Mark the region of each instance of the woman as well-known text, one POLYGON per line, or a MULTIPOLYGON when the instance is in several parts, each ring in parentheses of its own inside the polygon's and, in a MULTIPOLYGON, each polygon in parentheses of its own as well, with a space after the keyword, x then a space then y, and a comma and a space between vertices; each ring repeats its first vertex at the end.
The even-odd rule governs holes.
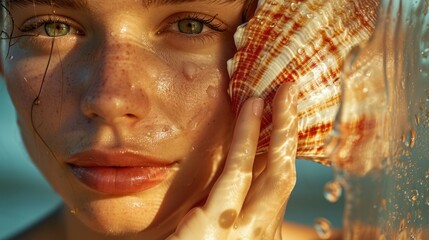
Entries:
MULTIPOLYGON (((281 239, 282 221, 288 197, 295 183, 296 117, 296 100, 294 87, 288 84, 281 87, 274 102, 274 127, 269 153, 255 157, 263 100, 254 97, 247 101, 237 119, 231 113, 227 91, 228 79, 225 63, 233 54, 235 50, 232 36, 248 3, 243 0, 156 1, 142 0, 105 1, 101 0, 10 0, 2 2, 2 31, 0 70, 17 111, 22 137, 33 161, 66 203, 64 211, 54 215, 23 234, 22 238, 87 239, 281 239)), ((302 238, 315 236, 303 230, 302 238)))

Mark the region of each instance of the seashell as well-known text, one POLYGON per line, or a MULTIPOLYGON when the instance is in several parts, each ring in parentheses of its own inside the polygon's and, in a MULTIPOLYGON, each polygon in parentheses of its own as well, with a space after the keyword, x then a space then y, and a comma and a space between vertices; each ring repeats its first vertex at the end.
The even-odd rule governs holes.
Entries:
POLYGON ((311 160, 329 165, 325 147, 325 138, 332 130, 340 99, 340 83, 339 78, 344 60, 348 52, 356 45, 364 41, 368 40, 375 26, 377 0, 303 0, 299 1, 275 0, 260 0, 254 15, 248 22, 238 27, 234 37, 238 51, 232 59, 228 61, 228 69, 231 79, 229 91, 232 101, 232 107, 237 115, 246 98, 257 96, 264 98, 266 105, 264 111, 258 147, 258 153, 266 152, 269 144, 272 118, 271 114, 272 108, 271 103, 278 88, 283 82, 295 82, 299 92, 298 99, 299 135, 297 157, 311 160))

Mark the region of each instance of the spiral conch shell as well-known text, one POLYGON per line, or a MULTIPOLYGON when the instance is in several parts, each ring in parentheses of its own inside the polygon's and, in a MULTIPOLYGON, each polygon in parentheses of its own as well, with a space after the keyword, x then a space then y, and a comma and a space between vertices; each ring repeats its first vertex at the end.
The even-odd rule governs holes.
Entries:
POLYGON ((265 101, 265 106, 258 146, 258 153, 266 151, 269 145, 272 117, 271 103, 278 87, 284 82, 295 82, 299 92, 298 97, 299 136, 297 157, 308 159, 325 164, 329 164, 325 150, 325 137, 331 131, 340 100, 340 83, 339 78, 344 60, 348 52, 355 46, 369 38, 375 26, 377 0, 259 0, 256 12, 249 22, 239 26, 234 37, 238 51, 232 59, 228 61, 228 70, 231 77, 229 92, 231 96, 233 108, 237 114, 244 101, 252 96, 262 97, 265 101))

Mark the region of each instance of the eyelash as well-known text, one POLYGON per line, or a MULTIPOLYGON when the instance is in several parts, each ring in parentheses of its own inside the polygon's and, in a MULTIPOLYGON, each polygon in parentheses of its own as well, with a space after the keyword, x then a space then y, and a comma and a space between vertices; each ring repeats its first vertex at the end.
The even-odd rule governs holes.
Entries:
MULTIPOLYGON (((166 33, 167 35, 172 34, 180 39, 178 39, 171 44, 181 48, 180 42, 186 41, 191 42, 196 45, 188 45, 197 48, 204 46, 209 43, 217 41, 218 34, 228 31, 228 27, 221 20, 217 20, 217 15, 211 16, 199 13, 181 13, 170 18, 170 21, 165 22, 166 25, 156 34, 161 34, 166 33), (206 30, 198 34, 191 34, 181 33, 177 28, 178 22, 184 20, 188 20, 197 21, 203 24, 206 30)), ((45 45, 37 37, 47 38, 51 38, 54 36, 49 36, 44 27, 46 24, 55 23, 68 25, 70 27, 70 31, 66 34, 58 37, 78 37, 85 36, 84 28, 79 25, 79 24, 68 18, 56 15, 44 15, 30 20, 20 27, 19 31, 34 34, 34 38, 29 39, 34 44, 41 44, 36 47, 42 49, 45 45)), ((170 39, 168 36, 166 39, 170 39)))
POLYGON ((177 24, 180 21, 187 20, 191 20, 198 21, 202 23, 206 26, 215 31, 219 32, 223 32, 227 30, 226 27, 221 26, 224 24, 220 23, 216 23, 218 24, 213 23, 216 18, 217 18, 217 14, 211 17, 212 16, 201 16, 201 14, 193 13, 189 13, 188 16, 178 16, 176 20, 168 23, 171 25, 177 24))
MULTIPOLYGON (((50 15, 46 16, 42 16, 30 21, 30 22, 25 24, 18 29, 22 32, 29 32, 34 31, 46 24, 53 23, 57 23, 64 24, 70 26, 70 29, 74 29, 73 34, 83 36, 85 32, 81 30, 81 28, 75 26, 78 25, 72 22, 68 19, 60 16, 54 15, 50 15)), ((34 34, 37 36, 40 34, 36 33, 34 34)))

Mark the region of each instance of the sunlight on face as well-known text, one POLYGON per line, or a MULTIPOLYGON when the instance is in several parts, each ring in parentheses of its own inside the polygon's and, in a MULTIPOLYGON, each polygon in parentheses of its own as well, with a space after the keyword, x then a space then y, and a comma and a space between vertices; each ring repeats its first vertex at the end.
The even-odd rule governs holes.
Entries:
POLYGON ((160 226, 170 231, 177 225, 177 221, 193 206, 205 198, 218 173, 228 149, 233 120, 227 93, 228 79, 225 63, 235 51, 232 36, 240 21, 243 1, 142 1, 127 0, 122 2, 97 0, 81 1, 48 1, 11 1, 8 9, 13 19, 5 12, 8 25, 1 37, 8 36, 13 41, 2 40, 1 45, 3 75, 16 108, 23 138, 32 159, 74 213, 89 226, 98 231, 116 234, 133 232, 150 231, 151 226, 160 226))

